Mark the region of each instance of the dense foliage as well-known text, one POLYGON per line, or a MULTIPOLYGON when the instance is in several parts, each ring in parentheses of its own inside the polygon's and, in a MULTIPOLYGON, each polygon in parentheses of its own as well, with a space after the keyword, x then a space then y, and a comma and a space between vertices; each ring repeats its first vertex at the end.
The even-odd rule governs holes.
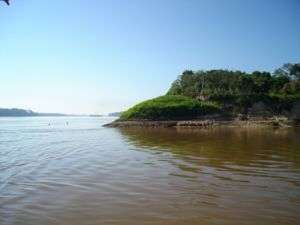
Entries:
POLYGON ((278 69, 272 74, 268 72, 263 72, 257 71, 249 73, 238 71, 221 70, 199 71, 184 71, 182 75, 173 83, 167 94, 170 95, 181 95, 190 97, 195 99, 215 101, 221 103, 231 103, 235 105, 235 109, 241 112, 244 112, 256 102, 261 101, 269 105, 272 110, 278 113, 286 109, 288 110, 292 103, 300 98, 300 64, 285 64, 284 66, 278 69))
POLYGON ((168 93, 171 95, 182 95, 194 98, 208 97, 211 98, 238 96, 268 95, 272 94, 279 95, 294 95, 300 93, 300 64, 285 64, 283 67, 277 70, 272 74, 268 72, 264 72, 256 71, 252 73, 248 73, 239 71, 219 70, 201 71, 185 71, 172 85, 168 93))
POLYGON ((209 102, 204 102, 198 101, 188 97, 175 95, 171 95, 167 96, 163 96, 148 100, 138 104, 121 114, 121 120, 139 119, 162 120, 183 119, 191 119, 203 115, 210 113, 214 113, 219 112, 220 108, 216 104, 209 102))
POLYGON ((220 70, 198 71, 194 72, 189 70, 185 71, 174 82, 166 95, 140 103, 126 111, 121 116, 122 120, 138 119, 161 120, 182 119, 192 119, 204 115, 218 112, 222 115, 251 114, 259 115, 258 111, 262 111, 262 115, 276 115, 284 113, 291 110, 295 103, 300 100, 300 64, 285 64, 273 73, 256 71, 249 73, 238 71, 220 70))

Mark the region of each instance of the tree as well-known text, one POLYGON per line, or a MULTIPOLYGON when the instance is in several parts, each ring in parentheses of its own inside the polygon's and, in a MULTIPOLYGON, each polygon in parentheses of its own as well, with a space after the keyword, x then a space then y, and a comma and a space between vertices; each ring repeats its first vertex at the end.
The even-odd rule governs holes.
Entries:
POLYGON ((251 77, 254 83, 254 92, 257 93, 268 93, 271 87, 271 74, 267 72, 264 72, 256 71, 252 73, 251 77))
POLYGON ((298 64, 294 64, 291 66, 290 73, 296 80, 300 80, 300 63, 296 63, 298 64))
POLYGON ((300 80, 293 80, 293 81, 286 83, 281 90, 282 93, 288 95, 293 95, 300 94, 300 80))
POLYGON ((253 93, 254 87, 254 83, 252 77, 248 75, 244 75, 244 76, 239 77, 238 87, 239 91, 238 89, 238 95, 251 95, 253 93))
POLYGON ((182 90, 181 83, 180 79, 176 79, 172 84, 170 89, 168 90, 167 94, 170 95, 180 95, 182 94, 182 90))
POLYGON ((277 76, 285 76, 292 80, 292 79, 296 79, 299 80, 300 78, 300 63, 295 64, 289 63, 287 63, 278 69, 274 71, 274 75, 277 76))

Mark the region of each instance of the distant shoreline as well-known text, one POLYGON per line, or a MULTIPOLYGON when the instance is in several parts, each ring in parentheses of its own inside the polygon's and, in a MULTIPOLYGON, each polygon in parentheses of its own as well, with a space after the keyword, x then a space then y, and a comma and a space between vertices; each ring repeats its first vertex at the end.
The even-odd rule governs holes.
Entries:
POLYGON ((0 118, 3 117, 80 117, 84 116, 89 117, 102 117, 105 115, 95 114, 73 114, 55 113, 44 113, 36 112, 31 110, 27 110, 18 108, 0 108, 0 118))
POLYGON ((0 118, 20 118, 35 117, 91 117, 87 115, 31 115, 25 116, 27 115, 23 116, 25 115, 20 116, 14 115, 13 116, 7 115, 1 115, 0 118))

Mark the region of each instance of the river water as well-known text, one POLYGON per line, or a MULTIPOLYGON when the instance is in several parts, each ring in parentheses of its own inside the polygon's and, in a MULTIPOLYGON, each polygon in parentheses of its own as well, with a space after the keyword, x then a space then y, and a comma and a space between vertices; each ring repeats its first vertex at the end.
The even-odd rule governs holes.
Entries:
POLYGON ((114 118, 72 117, 30 117, 26 118, 0 118, 0 225, 48 225, 52 224, 67 225, 149 225, 196 225, 225 224, 232 225, 299 224, 300 218, 300 130, 295 128, 284 129, 232 128, 220 128, 200 130, 182 129, 128 129, 106 128, 101 126, 114 118))

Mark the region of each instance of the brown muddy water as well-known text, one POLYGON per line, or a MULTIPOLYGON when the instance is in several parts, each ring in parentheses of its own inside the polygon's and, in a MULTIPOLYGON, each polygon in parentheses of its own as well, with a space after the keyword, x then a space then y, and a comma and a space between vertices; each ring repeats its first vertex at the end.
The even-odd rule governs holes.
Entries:
POLYGON ((300 218, 300 129, 218 128, 201 130, 181 129, 131 129, 103 128, 102 124, 109 122, 111 118, 67 117, 53 118, 0 118, 0 225, 48 225, 52 224, 69 225, 142 225, 147 224, 152 225, 195 225, 226 224, 230 225, 299 224, 300 218))

